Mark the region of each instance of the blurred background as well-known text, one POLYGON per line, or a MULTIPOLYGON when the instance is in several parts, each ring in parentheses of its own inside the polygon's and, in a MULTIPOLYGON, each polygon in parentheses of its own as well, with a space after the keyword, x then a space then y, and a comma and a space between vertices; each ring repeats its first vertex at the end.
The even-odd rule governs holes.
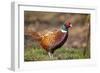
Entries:
MULTIPOLYGON (((24 34, 28 31, 30 30, 42 33, 45 33, 47 31, 51 31, 55 29, 60 29, 60 28, 65 22, 66 21, 70 21, 72 23, 73 27, 69 29, 69 36, 67 41, 63 46, 64 48, 68 47, 66 48, 71 48, 78 49, 76 48, 81 49, 85 50, 84 51, 83 53, 85 54, 87 51, 88 49, 88 57, 90 57, 90 14, 74 13, 69 13, 53 12, 48 12, 32 11, 24 11, 24 34)), ((30 48, 38 48, 42 47, 35 41, 32 41, 32 39, 25 36, 24 37, 24 45, 25 49, 30 48)))
MULTIPOLYGON (((90 46, 88 40, 89 42, 90 36, 90 27, 89 29, 90 25, 90 15, 88 14, 70 13, 63 13, 47 12, 39 12, 25 11, 25 15, 24 16, 25 20, 24 24, 25 23, 24 27, 26 32, 28 30, 38 31, 36 32, 41 32, 41 33, 46 31, 50 31, 54 29, 58 29, 57 28, 59 29, 64 23, 64 22, 69 20, 72 24, 73 26, 70 30, 69 28, 70 32, 69 30, 69 36, 68 40, 64 46, 67 47, 72 48, 70 47, 77 48, 85 48, 90 46)), ((29 39, 25 38, 25 47, 30 47, 32 46, 32 42, 30 41, 29 43, 28 40, 29 39)))

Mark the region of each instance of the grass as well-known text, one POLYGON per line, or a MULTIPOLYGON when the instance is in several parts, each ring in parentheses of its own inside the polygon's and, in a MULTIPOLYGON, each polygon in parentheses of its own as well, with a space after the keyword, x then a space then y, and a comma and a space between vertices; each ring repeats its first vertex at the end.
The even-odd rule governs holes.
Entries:
MULTIPOLYGON (((68 48, 60 48, 56 50, 55 51, 53 55, 54 55, 54 56, 52 60, 62 60, 75 59, 85 59, 90 58, 90 54, 88 50, 84 56, 84 49, 68 48)), ((26 48, 24 51, 24 61, 42 61, 51 60, 48 55, 46 51, 44 49, 40 48, 26 48)))

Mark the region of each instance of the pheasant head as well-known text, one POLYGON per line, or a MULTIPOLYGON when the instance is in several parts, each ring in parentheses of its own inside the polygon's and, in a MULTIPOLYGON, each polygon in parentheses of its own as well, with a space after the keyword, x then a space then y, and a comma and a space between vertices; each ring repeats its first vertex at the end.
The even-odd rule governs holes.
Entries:
POLYGON ((67 32, 68 30, 68 28, 72 27, 72 24, 69 22, 67 22, 63 25, 62 26, 61 31, 63 32, 67 32))

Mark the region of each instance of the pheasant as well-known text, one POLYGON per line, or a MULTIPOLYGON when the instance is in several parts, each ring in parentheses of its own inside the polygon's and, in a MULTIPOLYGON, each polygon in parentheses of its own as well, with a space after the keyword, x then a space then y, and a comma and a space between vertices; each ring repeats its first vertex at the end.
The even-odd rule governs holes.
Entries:
POLYGON ((47 51, 48 54, 50 58, 53 58, 53 54, 55 50, 61 47, 66 41, 68 37, 68 29, 73 26, 72 25, 70 22, 65 22, 67 23, 63 24, 59 30, 51 31, 50 31, 45 34, 37 33, 39 32, 28 31, 25 35, 30 37, 34 39, 32 40, 34 40, 38 41, 42 48, 46 51, 47 51))

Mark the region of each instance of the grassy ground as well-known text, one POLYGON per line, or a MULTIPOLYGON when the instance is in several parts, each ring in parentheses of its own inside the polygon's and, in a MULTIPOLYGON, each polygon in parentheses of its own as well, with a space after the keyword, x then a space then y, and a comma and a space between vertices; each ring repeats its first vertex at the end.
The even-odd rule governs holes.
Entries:
MULTIPOLYGON (((56 50, 53 55, 54 55, 53 59, 52 60, 62 60, 75 59, 85 59, 90 58, 90 54, 88 50, 87 52, 84 56, 84 49, 80 49, 68 48, 64 49, 66 48, 60 48, 56 50)), ((26 48, 24 51, 24 61, 38 61, 51 60, 49 57, 46 51, 40 48, 26 48)))

